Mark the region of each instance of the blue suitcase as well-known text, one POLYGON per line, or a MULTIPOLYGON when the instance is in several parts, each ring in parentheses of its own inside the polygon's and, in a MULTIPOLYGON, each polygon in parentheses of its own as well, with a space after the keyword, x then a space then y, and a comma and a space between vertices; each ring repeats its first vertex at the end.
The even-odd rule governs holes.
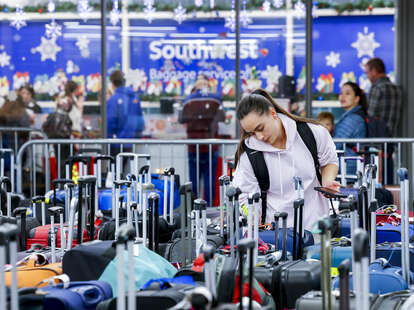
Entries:
MULTIPOLYGON (((260 231, 259 234, 259 238, 263 240, 265 243, 269 243, 275 245, 275 231, 273 230, 268 230, 264 231, 260 231)), ((292 253, 293 247, 293 239, 294 233, 292 228, 288 228, 287 233, 286 248, 288 252, 292 253)), ((309 231, 305 230, 304 233, 303 243, 303 247, 308 247, 313 245, 314 243, 314 239, 312 233, 309 231)), ((279 250, 282 250, 282 245, 283 235, 282 228, 280 228, 279 231, 279 250)))
MULTIPOLYGON (((408 285, 402 276, 402 269, 391 265, 383 259, 378 259, 369 265, 369 279, 370 293, 378 295, 393 292, 404 290, 408 289, 408 285)), ((332 285, 333 289, 339 288, 339 278, 334 278, 332 285)), ((410 271, 410 280, 412 284, 414 279, 414 274, 410 271)), ((353 287, 352 275, 350 277, 350 288, 352 291, 353 287)))
POLYGON ((70 282, 68 287, 64 287, 63 283, 55 286, 48 286, 40 289, 45 295, 43 302, 43 310, 53 310, 57 309, 64 310, 94 310, 100 302, 112 298, 112 288, 106 281, 89 281, 87 282, 70 282))

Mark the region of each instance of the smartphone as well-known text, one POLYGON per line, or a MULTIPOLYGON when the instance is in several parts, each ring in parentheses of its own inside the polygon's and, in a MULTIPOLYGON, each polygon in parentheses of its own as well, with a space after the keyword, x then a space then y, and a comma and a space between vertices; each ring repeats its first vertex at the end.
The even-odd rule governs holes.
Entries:
POLYGON ((324 187, 314 187, 314 190, 318 191, 322 193, 329 198, 339 199, 346 198, 347 198, 347 195, 343 194, 344 193, 337 192, 330 188, 324 187))

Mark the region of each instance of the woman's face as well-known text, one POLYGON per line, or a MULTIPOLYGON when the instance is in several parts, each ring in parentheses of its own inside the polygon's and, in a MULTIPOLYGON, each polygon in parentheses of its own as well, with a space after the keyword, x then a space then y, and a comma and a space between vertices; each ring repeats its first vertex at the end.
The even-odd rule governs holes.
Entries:
POLYGON ((343 108, 348 111, 358 105, 360 97, 355 95, 354 91, 350 85, 345 85, 341 87, 341 92, 339 96, 339 100, 343 108))
POLYGON ((280 118, 277 117, 277 114, 274 108, 270 108, 269 112, 261 115, 256 112, 251 112, 243 118, 240 122, 242 127, 245 132, 254 134, 257 139, 269 144, 274 145, 279 137, 283 135, 282 130, 282 124, 280 118))
POLYGON ((24 103, 27 104, 33 99, 31 95, 30 91, 29 91, 25 88, 24 88, 20 91, 20 95, 24 103))

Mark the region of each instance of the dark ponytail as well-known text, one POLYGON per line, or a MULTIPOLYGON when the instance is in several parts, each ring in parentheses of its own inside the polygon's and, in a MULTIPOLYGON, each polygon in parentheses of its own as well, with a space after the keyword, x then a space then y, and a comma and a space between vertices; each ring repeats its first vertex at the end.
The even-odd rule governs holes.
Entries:
MULTIPOLYGON (((297 122, 304 122, 316 124, 320 124, 318 121, 302 117, 297 116, 287 111, 277 104, 270 94, 263 89, 260 88, 247 95, 242 98, 236 109, 236 116, 239 121, 241 120, 250 113, 254 112, 260 115, 269 113, 270 108, 274 108, 277 113, 283 114, 297 122)), ((253 134, 247 133, 241 128, 241 137, 235 156, 235 166, 236 168, 241 156, 245 150, 245 140, 253 134)))

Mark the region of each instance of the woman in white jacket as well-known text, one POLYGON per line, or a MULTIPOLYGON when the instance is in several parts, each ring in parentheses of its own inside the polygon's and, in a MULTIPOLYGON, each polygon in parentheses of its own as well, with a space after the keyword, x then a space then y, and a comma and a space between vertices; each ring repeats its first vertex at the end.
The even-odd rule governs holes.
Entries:
POLYGON ((236 155, 236 171, 234 177, 234 185, 240 188, 243 193, 240 197, 241 205, 246 204, 248 193, 261 192, 251 164, 245 151, 247 147, 254 150, 262 151, 269 173, 270 187, 267 194, 266 222, 272 222, 276 211, 288 213, 288 226, 293 227, 293 203, 297 196, 294 184, 294 176, 302 177, 304 192, 304 213, 303 224, 305 229, 310 229, 316 221, 329 214, 329 202, 323 195, 313 189, 317 186, 322 186, 337 190, 341 185, 335 181, 338 170, 338 161, 334 143, 328 131, 316 121, 295 116, 281 108, 265 90, 259 89, 251 94, 243 97, 237 108, 236 114, 240 122, 242 130, 242 137, 236 155), (312 155, 297 131, 297 122, 307 122, 316 140, 318 160, 321 168, 322 184, 319 184, 312 155))

